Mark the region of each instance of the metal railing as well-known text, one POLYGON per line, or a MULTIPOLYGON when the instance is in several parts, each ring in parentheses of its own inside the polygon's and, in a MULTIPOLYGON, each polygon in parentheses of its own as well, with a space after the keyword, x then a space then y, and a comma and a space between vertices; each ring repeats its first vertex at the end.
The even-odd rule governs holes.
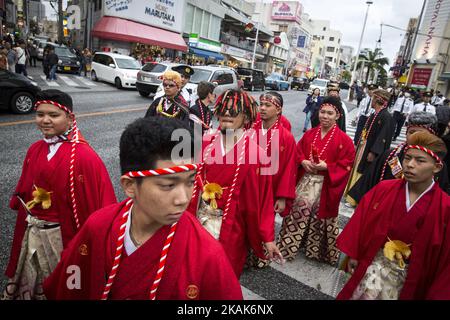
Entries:
MULTIPOLYGON (((223 32, 221 32, 220 37, 220 41, 225 44, 227 44, 243 49, 253 52, 254 47, 254 43, 253 41, 245 40, 241 40, 237 37, 233 35, 223 32)), ((260 45, 257 45, 256 52, 262 54, 266 55, 268 52, 268 48, 264 47, 260 45)))

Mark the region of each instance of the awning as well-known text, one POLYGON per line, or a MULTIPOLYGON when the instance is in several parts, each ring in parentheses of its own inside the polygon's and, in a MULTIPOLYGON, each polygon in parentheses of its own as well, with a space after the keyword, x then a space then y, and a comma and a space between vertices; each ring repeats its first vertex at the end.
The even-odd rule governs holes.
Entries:
POLYGON ((446 81, 450 80, 450 72, 444 72, 439 76, 438 80, 442 81, 446 81))
POLYGON ((190 51, 195 54, 206 58, 212 57, 218 60, 224 60, 224 58, 222 54, 210 51, 194 48, 190 48, 190 51))
POLYGON ((232 55, 228 55, 230 56, 234 59, 239 61, 247 63, 251 63, 251 61, 244 58, 239 57, 232 55))
POLYGON ((152 45, 156 45, 164 48, 173 49, 186 52, 187 50, 187 46, 181 35, 177 33, 162 29, 139 23, 115 17, 104 16, 100 20, 94 27, 92 31, 92 36, 100 38, 128 42, 137 42, 152 45))

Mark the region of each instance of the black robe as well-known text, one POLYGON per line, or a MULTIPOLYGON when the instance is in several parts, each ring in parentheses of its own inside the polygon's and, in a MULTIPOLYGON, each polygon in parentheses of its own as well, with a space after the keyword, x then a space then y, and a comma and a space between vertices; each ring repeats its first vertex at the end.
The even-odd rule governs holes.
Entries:
MULTIPOLYGON (((343 108, 338 108, 341 114, 341 117, 337 120, 337 124, 339 128, 340 129, 344 132, 346 132, 346 118, 345 113, 343 108)), ((318 107, 313 113, 311 116, 311 123, 312 129, 320 124, 319 118, 319 115, 320 107, 318 107)))
MULTIPOLYGON (((394 149, 395 148, 390 148, 376 158, 376 160, 372 162, 364 173, 348 193, 358 204, 363 196, 371 190, 374 186, 380 182, 380 179, 387 180, 395 179, 390 168, 389 164, 387 164, 383 177, 381 177, 384 165, 389 156, 394 149)), ((444 163, 443 169, 438 174, 435 178, 436 182, 438 182, 441 189, 450 195, 450 188, 449 173, 447 165, 444 163)), ((398 154, 399 161, 402 163, 404 158, 404 144, 398 154)))
POLYGON ((197 99, 197 100, 194 105, 190 108, 190 112, 200 119, 207 127, 203 126, 202 124, 202 129, 203 133, 208 130, 208 127, 210 127, 213 116, 213 114, 209 107, 201 103, 200 99, 197 99))
MULTIPOLYGON (((189 117, 189 107, 187 103, 182 96, 179 94, 174 98, 174 102, 167 111, 163 111, 168 114, 171 115, 179 111, 179 112, 174 118, 181 120, 188 128, 193 129, 193 124, 189 117)), ((161 116, 165 115, 158 113, 157 108, 161 101, 166 96, 161 96, 163 97, 156 98, 152 103, 146 113, 144 117, 161 116)))
POLYGON ((365 129, 370 131, 368 134, 366 144, 362 158, 357 169, 358 173, 364 173, 369 166, 370 162, 367 162, 367 157, 370 152, 374 153, 376 158, 382 154, 388 149, 390 148, 391 143, 395 127, 395 123, 393 118, 386 108, 379 112, 377 117, 374 122, 371 129, 369 129, 376 114, 375 112, 371 115, 366 123, 365 129))

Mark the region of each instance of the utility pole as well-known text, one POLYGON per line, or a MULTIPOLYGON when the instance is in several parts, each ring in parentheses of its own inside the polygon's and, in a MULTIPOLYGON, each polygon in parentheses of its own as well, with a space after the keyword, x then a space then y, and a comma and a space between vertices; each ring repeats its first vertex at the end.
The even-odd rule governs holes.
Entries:
MULTIPOLYGON (((366 13, 364 21, 363 27, 360 38, 358 48, 356 55, 355 64, 353 69, 352 76, 350 84, 351 86, 355 80, 356 75, 356 71, 360 53, 362 42, 364 35, 366 25, 368 16, 369 10, 370 5, 373 4, 373 1, 366 1, 367 7, 366 13)), ((349 100, 351 90, 349 90, 348 93, 347 100, 349 100)))
POLYGON ((58 0, 58 43, 61 44, 62 44, 64 39, 63 28, 63 0, 58 0))

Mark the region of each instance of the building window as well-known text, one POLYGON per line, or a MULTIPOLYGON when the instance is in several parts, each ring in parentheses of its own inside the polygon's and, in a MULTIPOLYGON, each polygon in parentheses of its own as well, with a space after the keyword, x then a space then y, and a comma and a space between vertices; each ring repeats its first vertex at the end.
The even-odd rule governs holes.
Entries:
POLYGON ((199 34, 201 33, 202 19, 203 14, 203 10, 199 9, 200 8, 195 8, 194 21, 192 31, 192 33, 196 33, 199 34))
POLYGON ((323 27, 323 31, 326 31, 326 27, 323 27))
POLYGON ((211 14, 209 13, 204 11, 203 14, 203 18, 201 35, 202 37, 207 38, 209 37, 209 32, 210 20, 211 14))
POLYGON ((335 50, 335 48, 333 47, 327 47, 327 52, 334 52, 335 50))
POLYGON ((287 32, 288 30, 288 26, 286 25, 280 25, 279 28, 279 32, 287 32))
POLYGON ((338 39, 338 43, 340 44, 340 40, 342 39, 338 39))
POLYGON ((189 33, 188 34, 192 33, 193 24, 194 16, 194 12, 195 8, 191 4, 187 4, 185 18, 186 16, 185 23, 185 33, 189 33))
POLYGON ((333 37, 329 37, 329 41, 332 42, 336 39, 333 37))
POLYGON ((221 21, 220 17, 212 15, 211 20, 210 32, 209 37, 210 39, 218 41, 220 40, 220 35, 221 21))
POLYGON ((324 36, 322 36, 321 39, 324 40, 324 36))

